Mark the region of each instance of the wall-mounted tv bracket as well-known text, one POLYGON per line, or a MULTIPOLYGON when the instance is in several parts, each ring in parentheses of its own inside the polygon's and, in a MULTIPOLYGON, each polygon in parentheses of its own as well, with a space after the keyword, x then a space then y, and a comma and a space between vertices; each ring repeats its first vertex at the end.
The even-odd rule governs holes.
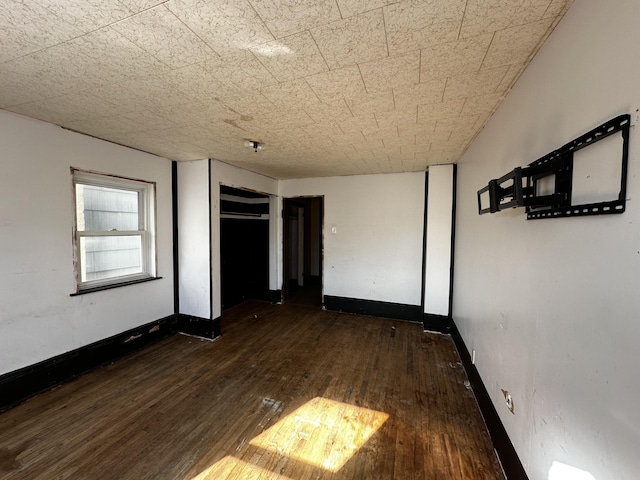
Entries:
POLYGON ((488 185, 478 191, 478 214, 494 213, 511 208, 526 207, 527 219, 537 219, 622 213, 625 209, 630 120, 630 115, 626 114, 612 119, 524 167, 518 167, 500 178, 489 181, 488 185), (572 194, 574 157, 576 152, 621 131, 622 144, 620 189, 616 199, 609 201, 572 205, 572 194), (545 189, 541 188, 543 181, 548 191, 550 182, 553 188, 550 192, 540 193, 545 189), (488 205, 483 205, 483 199, 488 201, 488 205))

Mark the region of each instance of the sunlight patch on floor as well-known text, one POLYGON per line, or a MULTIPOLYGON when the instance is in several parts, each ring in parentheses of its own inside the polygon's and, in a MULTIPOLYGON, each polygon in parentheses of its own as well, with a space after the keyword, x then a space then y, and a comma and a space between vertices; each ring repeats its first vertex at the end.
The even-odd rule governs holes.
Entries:
POLYGON ((236 478, 246 480, 292 480, 276 472, 272 472, 243 461, 231 456, 227 456, 196 476, 191 480, 219 480, 229 478, 236 478))
POLYGON ((316 397, 280 421, 252 440, 250 444, 336 473, 369 439, 388 419, 388 414, 381 412, 322 398, 316 397))

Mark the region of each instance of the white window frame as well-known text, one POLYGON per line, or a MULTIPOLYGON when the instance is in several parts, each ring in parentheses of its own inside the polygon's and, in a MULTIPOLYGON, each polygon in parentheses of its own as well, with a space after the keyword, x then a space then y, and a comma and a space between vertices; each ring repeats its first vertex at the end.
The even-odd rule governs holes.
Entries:
POLYGON ((96 172, 72 168, 73 190, 73 230, 74 268, 76 280, 76 293, 103 289, 156 278, 157 263, 156 258, 156 246, 155 191, 155 183, 96 172), (138 230, 128 231, 78 231, 78 214, 76 190, 77 184, 118 189, 138 192, 138 230), (103 236, 131 236, 136 235, 141 236, 142 254, 142 269, 141 273, 117 276, 105 279, 82 281, 82 257, 80 247, 82 237, 103 236))

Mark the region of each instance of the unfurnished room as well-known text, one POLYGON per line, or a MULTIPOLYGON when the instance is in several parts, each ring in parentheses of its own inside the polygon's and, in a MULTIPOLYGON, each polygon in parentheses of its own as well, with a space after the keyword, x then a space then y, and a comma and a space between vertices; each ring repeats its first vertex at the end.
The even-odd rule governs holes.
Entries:
POLYGON ((640 184, 637 126, 640 120, 640 2, 627 0, 5 0, 0 5, 0 479, 343 480, 635 480, 640 470, 640 390, 635 364, 640 345, 640 205, 635 203, 640 184))

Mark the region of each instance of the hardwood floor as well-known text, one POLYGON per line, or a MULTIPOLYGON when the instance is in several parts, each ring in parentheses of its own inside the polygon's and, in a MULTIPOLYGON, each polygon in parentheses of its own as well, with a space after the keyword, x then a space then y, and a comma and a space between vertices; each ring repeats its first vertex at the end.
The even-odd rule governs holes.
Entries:
POLYGON ((453 343, 448 336, 423 333, 420 324, 327 312, 301 305, 273 305, 251 301, 224 312, 221 337, 211 342, 177 334, 133 355, 93 371, 0 414, 0 479, 172 479, 187 480, 220 479, 444 479, 505 479, 472 393, 465 386, 466 377, 453 343))

